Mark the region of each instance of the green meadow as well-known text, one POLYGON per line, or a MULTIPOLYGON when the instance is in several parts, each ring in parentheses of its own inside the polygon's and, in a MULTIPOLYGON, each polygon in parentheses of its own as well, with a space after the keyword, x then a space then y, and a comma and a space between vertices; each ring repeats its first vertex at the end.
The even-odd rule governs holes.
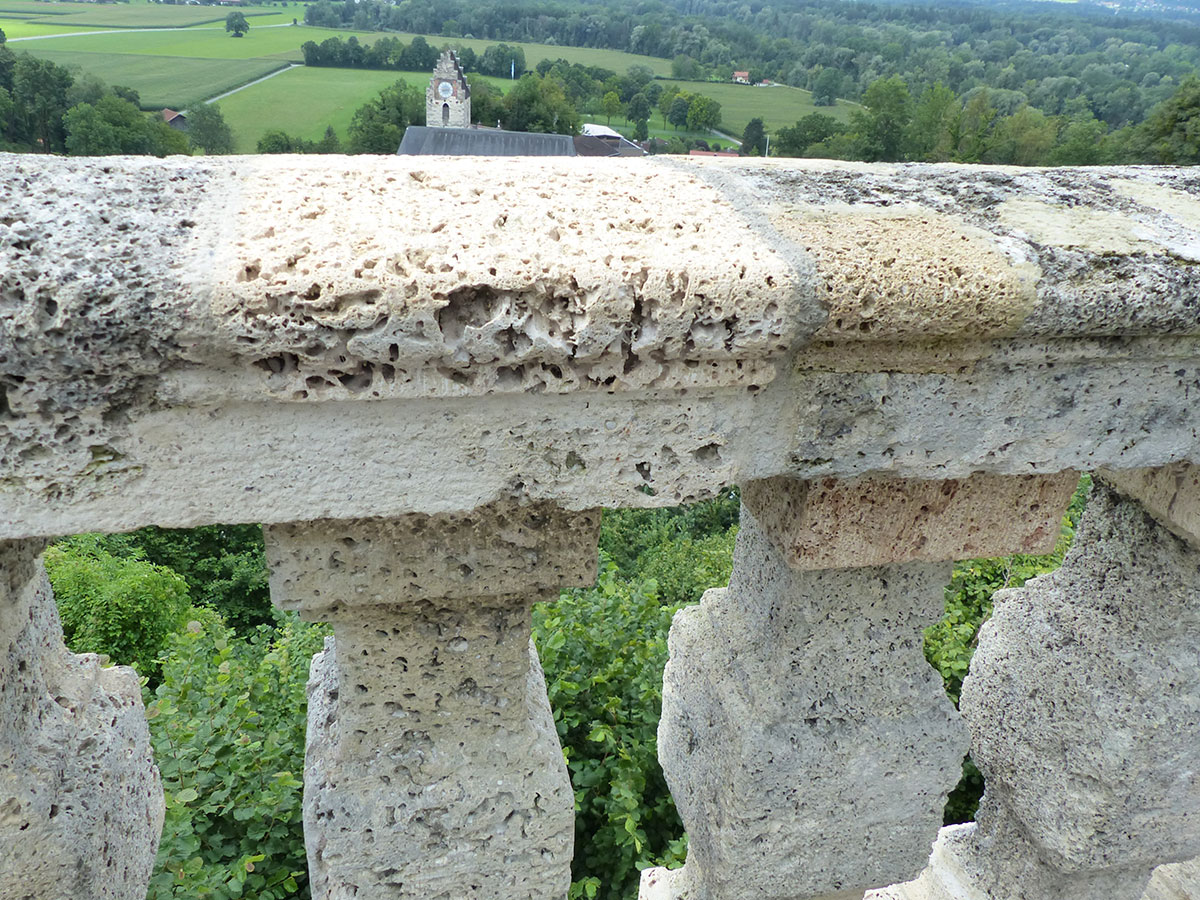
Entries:
MULTIPOLYGON (((33 55, 95 75, 110 84, 132 87, 138 91, 144 108, 155 109, 164 107, 185 108, 224 91, 243 85, 287 65, 285 61, 274 59, 227 60, 123 54, 87 53, 47 50, 38 45, 33 55)), ((39 45, 47 42, 32 42, 39 45)))
MULTIPOLYGON (((750 119, 761 117, 768 131, 774 131, 781 127, 793 125, 801 118, 813 112, 823 113, 847 123, 851 112, 859 105, 840 100, 832 107, 818 107, 813 104, 810 91, 787 86, 757 87, 728 83, 696 82, 667 82, 663 84, 677 84, 682 90, 711 97, 721 103, 722 123, 718 129, 739 139, 750 119)), ((661 115, 651 120, 661 123, 661 115)))
MULTIPOLYGON (((159 28, 186 27, 208 23, 222 23, 229 10, 219 7, 207 6, 167 5, 142 2, 111 4, 87 3, 48 3, 23 0, 0 0, 0 17, 25 19, 38 21, 51 20, 53 24, 101 28, 159 28)), ((259 17, 281 21, 285 20, 275 7, 247 7, 242 10, 252 23, 259 17)), ((303 19, 303 9, 297 6, 292 15, 303 19)))
MULTIPOLYGON (((280 130, 305 139, 316 140, 322 137, 327 126, 332 126, 337 134, 344 139, 354 111, 387 87, 402 80, 423 90, 430 77, 425 73, 326 68, 297 67, 221 100, 217 104, 234 134, 236 151, 240 153, 255 153, 258 139, 269 131, 280 130)), ((503 88, 506 80, 472 75, 471 81, 483 80, 503 88)))
MULTIPOLYGON (((79 26, 63 25, 54 24, 54 20, 49 19, 33 21, 23 19, 7 18, 0 16, 0 29, 4 32, 7 39, 20 38, 76 32, 86 30, 79 26)), ((23 45, 14 44, 12 49, 19 51, 23 45)))
MULTIPOLYGON (((40 55, 47 50, 97 53, 217 59, 234 59, 273 58, 277 60, 301 61, 304 57, 298 48, 307 40, 322 41, 331 36, 347 37, 355 33, 299 26, 261 27, 256 19, 251 18, 249 31, 241 38, 234 38, 221 27, 195 27, 177 31, 134 31, 114 33, 74 35, 47 39, 14 47, 40 55)), ((381 36, 377 33, 356 33, 361 43, 369 43, 381 36)))

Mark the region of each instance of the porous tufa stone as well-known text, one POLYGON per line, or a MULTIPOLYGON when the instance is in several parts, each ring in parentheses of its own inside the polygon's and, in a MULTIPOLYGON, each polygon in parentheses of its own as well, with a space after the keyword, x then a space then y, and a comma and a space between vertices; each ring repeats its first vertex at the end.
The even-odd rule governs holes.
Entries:
POLYGON ((568 890, 574 838, 574 798, 538 658, 530 637, 530 607, 535 601, 552 599, 559 589, 595 580, 599 514, 569 513, 548 504, 499 503, 466 514, 285 524, 266 529, 273 602, 311 619, 333 621, 335 635, 314 660, 310 675, 304 810, 305 834, 314 899, 328 900, 561 900, 568 890))
POLYGON ((1151 885, 1152 872, 1162 863, 1182 862, 1186 878, 1200 849, 1200 785, 1195 777, 1200 751, 1200 675, 1193 652, 1200 635, 1200 551, 1159 525, 1140 505, 1098 482, 1074 543, 1059 571, 995 595, 995 613, 983 628, 959 704, 973 734, 972 753, 987 783, 977 822, 944 829, 919 880, 870 895, 870 900, 1132 900, 1170 897, 1170 869, 1151 885))
POLYGON ((957 780, 967 742, 965 729, 921 652, 922 627, 938 616, 950 564, 923 563, 805 572, 791 569, 748 506, 743 507, 730 588, 707 591, 700 605, 677 612, 671 628, 659 734, 659 757, 689 837, 688 863, 677 873, 653 872, 644 875, 642 900, 739 900, 746 897, 783 899, 843 896, 907 878, 920 870, 939 825, 946 796, 957 780))
POLYGON ((355 624, 340 624, 311 668, 305 776, 304 821, 313 897, 328 900, 563 900, 569 887, 574 837, 574 798, 536 651, 529 639, 528 606, 524 601, 507 605, 494 601, 462 601, 449 608, 422 602, 406 608, 362 610, 355 624))
POLYGON ((1183 461, 1159 468, 1136 470, 1102 470, 1099 474, 1101 480, 1121 494, 1139 502, 1147 512, 1176 535, 1200 549, 1200 467, 1183 461))
POLYGON ((1069 471, 1049 476, 1000 476, 976 475, 962 480, 920 481, 905 479, 828 479, 812 482, 780 477, 749 483, 743 488, 742 499, 792 568, 809 570, 880 565, 913 561, 931 561, 1052 552, 1059 536, 1060 520, 1078 482, 1078 473, 1069 471))
POLYGON ((38 557, 41 542, 4 542, 0 544, 0 897, 45 900, 144 900, 162 828, 165 806, 158 770, 154 765, 137 674, 127 667, 104 668, 95 654, 75 655, 66 650, 50 585, 38 557))

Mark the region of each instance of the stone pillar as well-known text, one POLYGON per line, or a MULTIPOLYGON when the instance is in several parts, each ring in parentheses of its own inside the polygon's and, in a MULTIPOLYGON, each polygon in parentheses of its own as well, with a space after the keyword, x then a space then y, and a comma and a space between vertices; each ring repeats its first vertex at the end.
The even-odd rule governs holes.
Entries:
POLYGON ((95 654, 74 655, 65 648, 54 598, 39 558, 43 541, 0 542, 0 898, 47 900, 144 900, 165 816, 159 770, 154 766, 138 678, 130 667, 103 668, 95 654))
POLYGON ((995 613, 982 631, 960 704, 972 733, 972 754, 985 778, 986 789, 976 823, 944 829, 927 870, 918 881, 880 893, 877 900, 942 900, 949 897, 977 900, 1136 900, 1143 897, 1170 897, 1175 885, 1194 881, 1195 865, 1165 869, 1148 885, 1155 866, 1186 861, 1200 854, 1200 555, 1195 529, 1200 513, 1200 469, 1175 467, 1154 472, 1115 473, 1109 485, 1100 477, 1073 546, 1060 570, 995 596, 995 613))
POLYGON ((742 517, 729 588, 707 591, 700 605, 680 611, 672 624, 658 752, 689 837, 688 862, 682 870, 643 872, 641 900, 801 900, 805 898, 862 898, 863 890, 913 876, 924 864, 941 821, 945 798, 959 778, 968 737, 938 677, 922 656, 922 631, 941 614, 952 558, 1051 548, 1076 477, 1070 474, 1048 478, 974 478, 955 482, 856 481, 810 484, 777 478, 744 486, 742 517))
POLYGON ((266 529, 273 601, 308 618, 333 622, 335 636, 314 659, 310 677, 304 816, 311 882, 315 900, 562 900, 568 891, 574 839, 574 797, 547 697, 541 667, 530 638, 530 606, 556 596, 559 589, 595 581, 599 514, 568 513, 548 505, 487 507, 470 514, 298 523, 266 529))

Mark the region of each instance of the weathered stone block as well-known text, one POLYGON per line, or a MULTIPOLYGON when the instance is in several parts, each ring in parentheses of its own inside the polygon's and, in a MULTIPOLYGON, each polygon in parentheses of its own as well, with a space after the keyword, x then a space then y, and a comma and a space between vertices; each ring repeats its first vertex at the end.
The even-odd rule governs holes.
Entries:
POLYGON ((367 611, 357 623, 337 625, 337 637, 314 660, 310 679, 304 813, 313 896, 325 900, 562 900, 569 888, 574 829, 573 794, 546 693, 542 671, 529 637, 528 604, 502 605, 481 601, 446 607, 423 602, 408 608, 367 611))
POLYGON ((265 533, 273 599, 280 608, 297 610, 308 619, 330 621, 346 610, 432 599, 535 594, 563 588, 587 586, 595 581, 600 511, 567 512, 551 503, 520 504, 508 503, 487 505, 469 513, 434 516, 416 514, 390 519, 328 520, 267 526, 265 533))
POLYGON ((810 482, 780 477, 749 483, 742 488, 743 499, 793 569, 820 569, 880 565, 921 560, 938 561, 1022 553, 1046 553, 1052 551, 1058 537, 1060 520, 1078 481, 1078 474, 1070 471, 1044 476, 1007 476, 981 475, 942 481, 922 481, 902 479, 826 479, 810 482))
POLYGON ((1148 513, 1174 533, 1196 547, 1200 547, 1200 467, 1183 461, 1163 467, 1133 470, 1104 470, 1098 473, 1104 482, 1123 495, 1139 502, 1148 513))
POLYGON ((1200 550, 1177 537, 1147 514, 1140 505, 1099 484, 1069 555, 1060 570, 995 596, 995 613, 982 630, 960 705, 973 734, 972 753, 988 784, 976 825, 944 833, 929 880, 954 871, 986 900, 1138 900, 1157 865, 1188 860, 1200 854, 1200 696, 1200 550))
POLYGON ((0 542, 0 898, 15 900, 144 900, 163 824, 164 806, 158 771, 153 762, 137 675, 127 667, 103 668, 95 655, 73 655, 66 650, 50 586, 38 558, 39 542, 0 542))
POLYGON ((956 782, 967 743, 965 730, 921 651, 922 626, 938 616, 950 565, 928 563, 807 572, 791 570, 748 507, 744 507, 730 587, 707 592, 700 605, 679 611, 672 626, 659 733, 659 757, 689 837, 688 861, 682 873, 646 875, 646 895, 709 900, 792 900, 857 891, 910 877, 922 867, 940 822, 946 795, 956 782))
POLYGON ((468 514, 302 523, 267 528, 273 602, 310 618, 334 622, 334 637, 314 660, 310 678, 304 816, 310 875, 317 900, 563 900, 569 887, 574 835, 574 798, 537 656, 530 639, 530 606, 553 596, 558 588, 589 583, 595 579, 599 514, 569 513, 548 504, 505 504, 482 507, 468 514))

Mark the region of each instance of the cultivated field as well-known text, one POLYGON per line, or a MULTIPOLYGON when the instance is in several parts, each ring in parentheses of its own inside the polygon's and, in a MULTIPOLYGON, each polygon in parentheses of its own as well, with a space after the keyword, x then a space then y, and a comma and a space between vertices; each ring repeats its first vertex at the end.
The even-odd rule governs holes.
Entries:
MULTIPOLYGON (((304 58, 298 47, 308 40, 320 42, 331 36, 347 37, 353 33, 326 29, 306 28, 302 26, 262 27, 256 19, 249 19, 250 29, 241 39, 235 39, 220 26, 200 26, 174 31, 134 31, 99 34, 84 34, 52 38, 13 46, 39 55, 45 50, 217 59, 236 59, 271 58, 279 60, 300 61, 304 58)), ((376 33, 360 33, 356 35, 361 43, 369 43, 381 36, 376 33)))
MULTIPOLYGON (((33 21, 21 19, 4 18, 0 15, 0 28, 5 34, 7 39, 24 38, 33 36, 50 35, 77 32, 87 30, 78 26, 52 24, 53 20, 48 17, 44 20, 33 21)), ((19 50, 21 46, 15 44, 12 49, 19 50)))
MULTIPOLYGON (((185 27, 206 23, 223 22, 229 10, 220 7, 163 5, 144 2, 112 4, 82 3, 48 3, 25 0, 0 0, 0 16, 7 18, 20 18, 39 21, 50 20, 57 25, 87 26, 101 28, 156 28, 185 27)), ((255 17, 266 16, 282 21, 283 17, 275 7, 252 7, 242 10, 253 24, 255 17)), ((303 19, 303 8, 296 7, 295 17, 303 19)))
POLYGON ((257 59, 245 60, 223 60, 124 54, 83 53, 66 51, 50 51, 37 46, 35 55, 65 66, 72 66, 96 75, 108 84, 132 87, 138 91, 144 108, 151 109, 166 107, 181 109, 200 102, 204 99, 247 83, 287 65, 286 61, 257 59))

